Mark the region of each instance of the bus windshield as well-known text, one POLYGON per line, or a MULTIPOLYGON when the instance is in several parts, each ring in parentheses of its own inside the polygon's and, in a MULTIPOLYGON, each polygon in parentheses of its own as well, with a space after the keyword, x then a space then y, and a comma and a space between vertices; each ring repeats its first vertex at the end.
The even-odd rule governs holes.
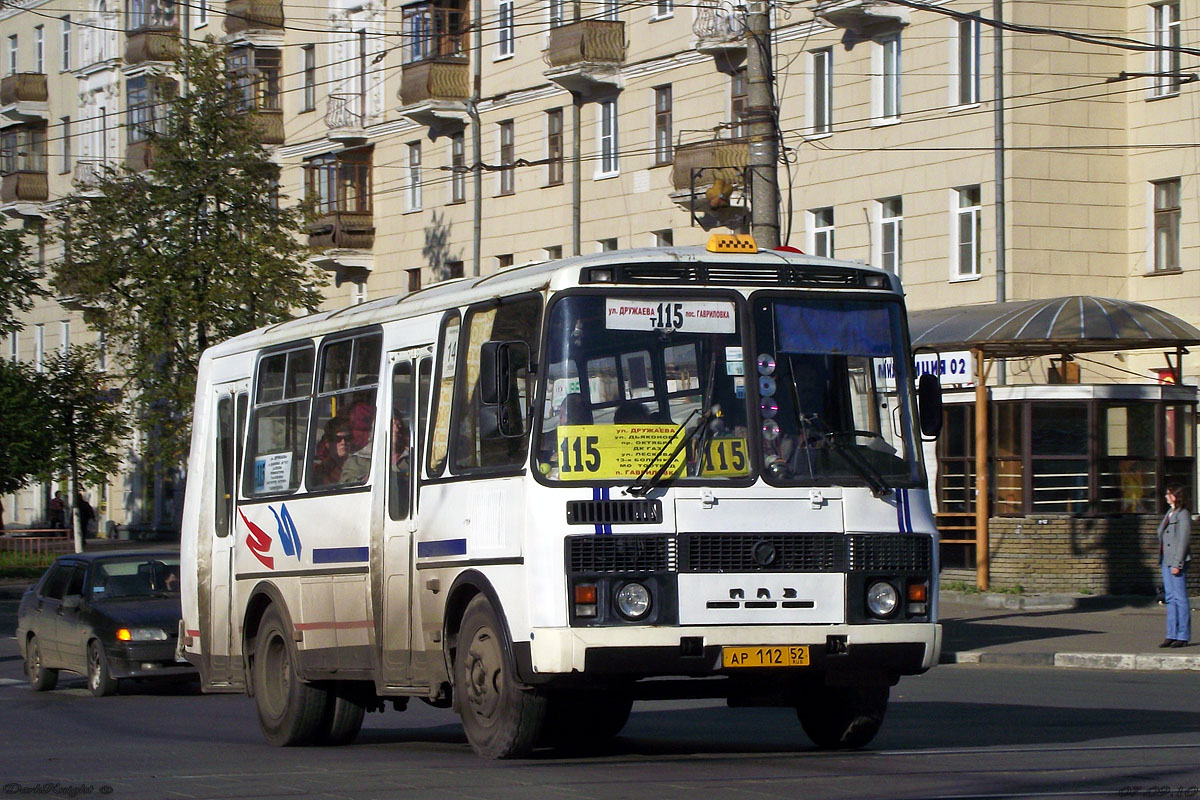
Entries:
POLYGON ((912 423, 912 382, 903 332, 901 304, 893 302, 784 296, 759 293, 753 300, 754 327, 761 435, 762 471, 768 482, 786 485, 807 484, 869 485, 879 495, 896 486, 916 487, 921 476, 912 423))
POLYGON ((543 407, 534 458, 536 469, 550 481, 613 481, 633 485, 661 472, 660 478, 748 479, 752 471, 748 444, 746 371, 735 300, 732 295, 680 296, 605 296, 590 294, 565 296, 556 302, 550 316, 543 407))

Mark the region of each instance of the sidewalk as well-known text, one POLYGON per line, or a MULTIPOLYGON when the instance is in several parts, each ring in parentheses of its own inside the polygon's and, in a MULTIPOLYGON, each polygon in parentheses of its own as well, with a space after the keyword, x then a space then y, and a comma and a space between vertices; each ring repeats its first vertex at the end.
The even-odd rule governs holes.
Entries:
MULTIPOLYGON (((1192 645, 1185 648, 1157 648, 1164 638, 1166 609, 1150 598, 1111 596, 969 594, 944 591, 940 596, 940 615, 943 626, 942 663, 969 663, 991 665, 1042 666, 1127 670, 1200 670, 1200 633, 1194 630, 1192 645)), ((1191 599, 1194 628, 1200 625, 1200 597, 1191 599)))

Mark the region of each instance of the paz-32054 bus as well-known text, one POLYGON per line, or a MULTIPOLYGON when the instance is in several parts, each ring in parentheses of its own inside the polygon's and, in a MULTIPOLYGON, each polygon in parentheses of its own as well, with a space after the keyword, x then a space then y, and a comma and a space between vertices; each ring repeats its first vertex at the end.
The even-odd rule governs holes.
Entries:
POLYGON ((346 743, 358 734, 365 712, 417 698, 457 710, 471 746, 485 758, 522 756, 538 745, 582 744, 618 734, 635 699, 724 696, 732 704, 794 706, 805 733, 822 747, 859 747, 870 741, 881 725, 892 684, 935 665, 941 648, 937 612, 937 540, 920 453, 922 424, 932 435, 941 416, 937 382, 915 387, 901 290, 896 276, 861 265, 756 248, 742 237, 728 246, 632 250, 523 266, 263 328, 212 347, 200 364, 181 553, 185 568, 181 649, 200 670, 205 690, 251 693, 267 740, 282 745, 346 743))

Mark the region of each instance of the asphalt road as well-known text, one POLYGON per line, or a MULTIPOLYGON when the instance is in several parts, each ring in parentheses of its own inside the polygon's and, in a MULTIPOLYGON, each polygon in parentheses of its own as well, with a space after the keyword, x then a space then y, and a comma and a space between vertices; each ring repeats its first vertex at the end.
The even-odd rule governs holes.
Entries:
POLYGON ((894 688, 887 722, 868 751, 831 754, 811 748, 792 712, 785 709, 730 709, 712 702, 640 703, 621 736, 603 751, 580 758, 546 751, 525 762, 487 762, 473 756, 454 715, 416 702, 406 711, 370 715, 357 743, 346 748, 280 749, 267 746, 260 735, 252 701, 242 696, 203 696, 183 687, 124 684, 116 697, 97 699, 88 695, 82 679, 64 675, 57 690, 37 695, 24 682, 12 632, 13 603, 0 603, 0 796, 151 798, 274 798, 278 797, 381 798, 620 798, 752 800, 773 798, 1200 797, 1200 694, 1193 674, 943 666, 894 688))

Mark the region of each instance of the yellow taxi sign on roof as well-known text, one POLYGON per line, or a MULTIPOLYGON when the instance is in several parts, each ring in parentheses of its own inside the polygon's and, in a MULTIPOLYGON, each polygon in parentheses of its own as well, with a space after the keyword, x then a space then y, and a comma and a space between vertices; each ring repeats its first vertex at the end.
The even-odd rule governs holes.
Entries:
POLYGON ((709 239, 706 246, 707 251, 717 253, 758 253, 758 247, 753 237, 748 234, 713 234, 709 239))

